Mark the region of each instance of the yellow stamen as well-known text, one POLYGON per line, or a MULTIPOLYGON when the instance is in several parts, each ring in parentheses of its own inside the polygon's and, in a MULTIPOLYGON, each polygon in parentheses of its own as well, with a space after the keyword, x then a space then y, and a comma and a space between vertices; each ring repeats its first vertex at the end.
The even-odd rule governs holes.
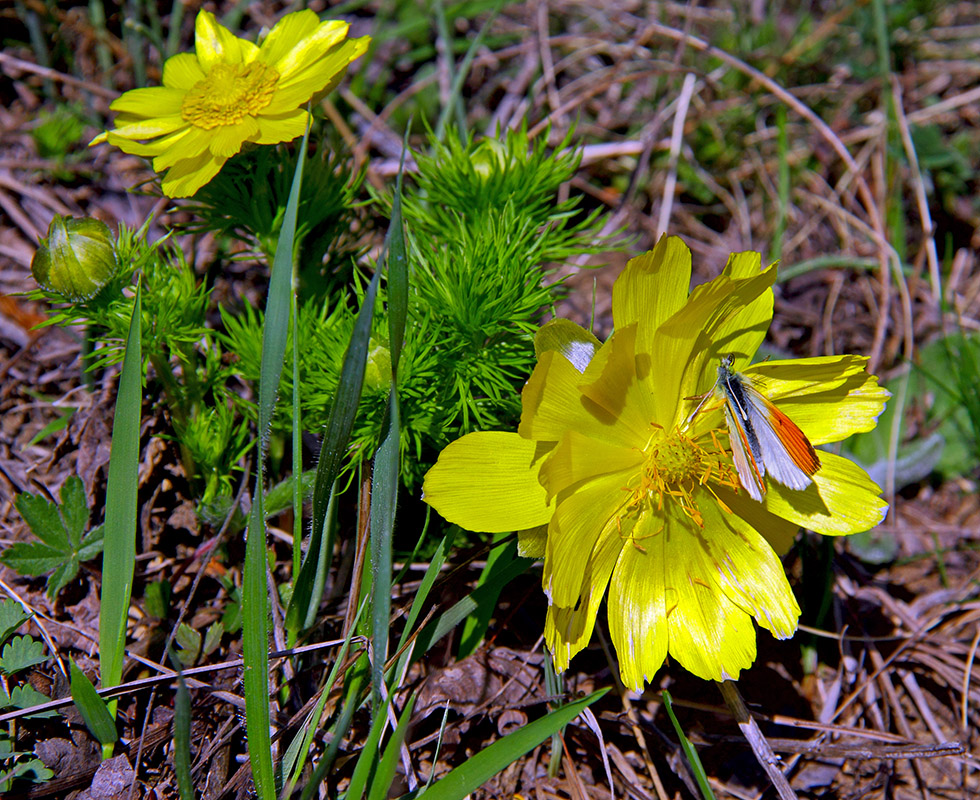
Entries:
POLYGON ((667 502, 674 504, 700 528, 704 525, 703 516, 698 506, 697 489, 704 487, 717 499, 711 483, 735 489, 738 485, 729 454, 713 429, 695 438, 680 430, 669 432, 656 425, 644 449, 647 458, 636 481, 624 489, 631 495, 617 524, 621 537, 633 539, 631 531, 635 522, 635 516, 644 508, 662 513, 667 502))
POLYGON ((267 65, 257 61, 248 64, 216 64, 210 71, 206 78, 196 84, 185 96, 181 109, 182 119, 196 126, 208 130, 221 126, 237 124, 245 117, 256 115, 271 102, 279 77, 278 71, 267 65))

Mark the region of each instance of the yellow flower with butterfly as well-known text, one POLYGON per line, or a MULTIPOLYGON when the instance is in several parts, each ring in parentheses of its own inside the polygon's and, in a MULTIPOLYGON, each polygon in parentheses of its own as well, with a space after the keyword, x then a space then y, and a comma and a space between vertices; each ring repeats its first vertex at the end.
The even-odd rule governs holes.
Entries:
POLYGON ((558 319, 542 327, 534 341, 538 363, 522 393, 522 418, 517 432, 476 432, 449 444, 425 478, 423 497, 447 519, 473 531, 518 531, 521 554, 544 558, 543 585, 549 600, 545 637, 559 671, 589 642, 602 599, 608 594, 607 617, 625 685, 640 690, 669 656, 704 679, 734 679, 756 659, 756 636, 751 619, 781 639, 794 634, 800 612, 777 555, 787 550, 800 527, 831 536, 867 530, 881 522, 886 509, 878 486, 855 463, 830 451, 813 449, 873 428, 889 394, 865 370, 866 358, 849 355, 750 363, 772 320, 775 265, 763 270, 758 252, 733 253, 720 276, 690 291, 691 255, 681 239, 664 237, 652 251, 631 260, 612 290, 615 332, 603 343, 574 323, 558 319))

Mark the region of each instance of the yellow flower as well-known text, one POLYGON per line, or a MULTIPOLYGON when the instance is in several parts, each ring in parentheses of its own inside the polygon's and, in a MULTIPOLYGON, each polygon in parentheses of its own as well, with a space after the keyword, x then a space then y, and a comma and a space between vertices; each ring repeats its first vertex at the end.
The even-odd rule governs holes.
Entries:
POLYGON ((549 602, 545 637, 559 671, 589 642, 602 598, 608 589, 607 617, 625 685, 639 691, 669 655, 702 679, 734 679, 754 661, 756 644, 752 618, 780 639, 794 634, 800 612, 777 555, 787 550, 800 526, 831 536, 867 530, 881 521, 886 507, 875 484, 861 468, 833 452, 819 451, 819 467, 804 490, 792 490, 766 477, 761 501, 753 500, 741 484, 733 459, 722 403, 714 389, 722 360, 729 356, 742 378, 795 422, 814 446, 872 429, 888 395, 864 369, 865 359, 853 355, 747 364, 763 340, 772 317, 775 266, 762 270, 759 253, 732 254, 721 276, 690 292, 691 252, 678 238, 663 238, 652 251, 631 260, 612 290, 615 333, 604 343, 571 322, 559 319, 543 327, 534 341, 539 362, 522 393, 523 413, 518 432, 474 432, 447 446, 424 480, 424 499, 449 520, 473 531, 520 531, 521 554, 544 558, 543 583, 549 602))
POLYGON ((347 40, 348 24, 339 20, 320 22, 316 14, 308 9, 283 16, 259 46, 235 36, 217 22, 212 13, 201 10, 196 19, 196 54, 182 53, 167 60, 163 72, 163 86, 130 90, 112 103, 116 127, 97 136, 90 144, 108 142, 128 153, 152 158, 155 171, 167 171, 161 188, 170 197, 189 197, 214 177, 229 158, 239 152, 244 143, 271 144, 293 140, 304 133, 309 115, 304 106, 315 96, 330 90, 341 80, 349 63, 365 52, 370 37, 347 40))

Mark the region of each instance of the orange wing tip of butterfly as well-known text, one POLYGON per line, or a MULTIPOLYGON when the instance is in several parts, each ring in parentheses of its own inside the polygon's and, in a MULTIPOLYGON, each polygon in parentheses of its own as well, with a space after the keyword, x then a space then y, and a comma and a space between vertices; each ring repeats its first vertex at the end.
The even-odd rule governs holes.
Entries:
POLYGON ((778 431, 779 438, 793 462, 801 470, 810 477, 820 468, 820 461, 813 447, 806 436, 790 418, 768 400, 766 406, 774 428, 778 431))

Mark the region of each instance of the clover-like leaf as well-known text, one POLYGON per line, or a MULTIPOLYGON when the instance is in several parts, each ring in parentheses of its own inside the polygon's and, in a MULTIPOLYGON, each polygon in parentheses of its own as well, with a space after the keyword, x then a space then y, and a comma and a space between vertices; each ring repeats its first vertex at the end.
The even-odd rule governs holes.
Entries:
POLYGON ((30 618, 30 614, 27 613, 19 603, 11 599, 4 599, 0 604, 0 644, 5 641, 25 622, 30 618))
POLYGON ((0 773, 0 783, 10 780, 24 780, 34 784, 40 784, 49 780, 54 777, 54 773, 45 766, 43 762, 36 758, 33 758, 28 760, 17 762, 11 770, 0 773))
POLYGON ((44 645, 31 637, 26 635, 16 637, 4 646, 0 658, 0 672, 8 676, 49 660, 44 645))
POLYGON ((0 556, 0 562, 22 575, 37 576, 51 573, 48 579, 47 594, 52 598, 77 575, 81 562, 94 558, 102 552, 102 525, 84 535, 89 518, 89 512, 81 479, 71 475, 66 481, 60 493, 61 505, 48 502, 42 496, 23 493, 16 498, 15 505, 38 540, 30 542, 18 542, 5 549, 0 556))
MULTIPOLYGON (((35 689, 29 683, 14 687, 11 691, 8 703, 13 707, 26 710, 50 701, 49 697, 35 689)), ((27 719, 56 718, 61 716, 55 708, 33 714, 27 715, 27 719)))

